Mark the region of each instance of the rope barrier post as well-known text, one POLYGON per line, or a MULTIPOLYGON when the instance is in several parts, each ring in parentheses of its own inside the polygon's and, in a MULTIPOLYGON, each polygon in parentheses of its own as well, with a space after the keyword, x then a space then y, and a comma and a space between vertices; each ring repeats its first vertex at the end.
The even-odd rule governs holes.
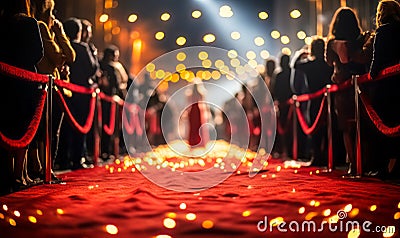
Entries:
POLYGON ((297 160, 298 158, 298 146, 297 127, 297 119, 296 108, 300 106, 300 104, 297 100, 297 96, 295 95, 292 96, 293 104, 292 103, 293 111, 293 119, 292 123, 293 133, 293 137, 292 152, 293 160, 297 160))
POLYGON ((96 106, 94 118, 93 133, 93 142, 94 140, 93 147, 94 145, 93 152, 93 160, 94 166, 97 166, 98 164, 98 160, 100 156, 100 124, 103 123, 99 121, 100 119, 98 115, 100 109, 99 108, 101 107, 99 93, 100 93, 100 89, 97 88, 95 92, 96 100, 96 106))
POLYGON ((327 84, 325 88, 326 89, 325 96, 327 100, 327 125, 328 153, 328 165, 327 172, 332 172, 333 168, 333 145, 332 128, 332 124, 331 105, 331 92, 330 94, 331 85, 327 84))
POLYGON ((46 119, 45 124, 46 122, 45 131, 46 129, 45 138, 45 160, 46 158, 45 165, 45 183, 51 183, 52 181, 52 157, 52 124, 52 95, 53 83, 54 77, 51 75, 49 75, 49 81, 47 85, 48 95, 47 93, 46 110, 46 116, 45 114, 46 119))
POLYGON ((356 149, 356 166, 357 164, 356 171, 356 177, 361 177, 362 175, 362 164, 361 145, 361 141, 360 120, 360 116, 359 99, 359 95, 361 92, 358 85, 358 75, 353 75, 352 77, 354 86, 355 98, 355 110, 356 130, 356 137, 355 141, 356 149))

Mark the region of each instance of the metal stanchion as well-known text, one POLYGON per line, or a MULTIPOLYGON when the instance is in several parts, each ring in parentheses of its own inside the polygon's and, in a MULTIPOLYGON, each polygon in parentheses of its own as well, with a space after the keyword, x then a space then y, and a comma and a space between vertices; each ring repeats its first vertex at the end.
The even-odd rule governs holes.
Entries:
POLYGON ((325 88, 326 90, 325 94, 327 102, 327 125, 328 153, 328 163, 327 172, 331 172, 333 169, 333 147, 332 128, 332 124, 331 105, 331 95, 330 91, 331 85, 327 84, 325 88))
POLYGON ((52 181, 52 127, 52 95, 53 83, 54 77, 51 75, 49 75, 49 81, 47 85, 47 92, 46 111, 45 118, 46 120, 45 131, 46 129, 45 136, 45 183, 51 183, 52 181))
POLYGON ((113 102, 116 104, 116 111, 114 116, 115 118, 115 123, 113 136, 114 142, 114 153, 115 159, 119 159, 119 146, 120 140, 119 135, 120 137, 119 130, 120 125, 119 120, 120 122, 119 113, 119 105, 117 102, 113 102))
POLYGON ((293 119, 292 123, 293 131, 292 129, 293 134, 293 138, 292 151, 293 160, 297 160, 298 158, 298 146, 297 127, 297 119, 296 108, 300 106, 299 102, 297 102, 297 96, 295 95, 292 96, 293 103, 292 108, 293 106, 293 119))
POLYGON ((100 93, 100 89, 97 88, 95 94, 96 92, 96 105, 94 118, 93 131, 94 142, 93 143, 94 148, 93 149, 93 158, 94 166, 97 166, 98 164, 98 160, 100 156, 100 133, 101 123, 99 116, 98 118, 98 113, 101 107, 99 93, 100 93))
POLYGON ((356 137, 355 141, 356 149, 356 166, 357 164, 356 171, 356 177, 361 177, 362 175, 362 163, 361 146, 361 142, 360 121, 360 116, 359 99, 359 95, 361 92, 359 88, 358 83, 357 81, 359 76, 357 75, 353 75, 352 77, 354 85, 355 99, 355 110, 356 130, 356 137))

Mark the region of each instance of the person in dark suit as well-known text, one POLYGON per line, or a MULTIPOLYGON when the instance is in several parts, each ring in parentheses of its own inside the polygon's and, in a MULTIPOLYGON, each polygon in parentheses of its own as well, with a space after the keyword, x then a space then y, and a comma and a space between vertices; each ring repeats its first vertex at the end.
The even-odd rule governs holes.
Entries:
MULTIPOLYGON (((29 71, 36 72, 36 65, 43 56, 43 46, 37 22, 34 18, 30 17, 30 1, 20 0, 12 1, 1 1, 0 6, 0 30, 1 34, 0 41, 0 61, 29 71)), ((25 133, 36 109, 40 92, 38 84, 19 80, 1 75, 1 82, 2 86, 0 90, 0 109, 3 114, 0 118, 0 132, 7 137, 13 139, 20 139, 25 133)), ((27 159, 26 154, 28 148, 17 149, 8 147, 1 143, 0 150, 0 180, 1 178, 0 194, 7 193, 21 188, 28 185, 33 182, 29 177, 27 173, 27 159)))
MULTIPOLYGON (((385 68, 400 63, 400 4, 393 0, 382 0, 378 5, 376 15, 376 25, 377 27, 373 47, 373 58, 370 69, 370 75, 374 80, 379 72, 385 68)), ((398 92, 400 85, 399 75, 398 75, 374 82, 373 89, 373 93, 371 97, 372 106, 385 124, 390 127, 394 127, 400 124, 400 113, 396 106, 400 98, 398 92)), ((400 168, 399 163, 400 155, 400 151, 398 147, 400 144, 400 137, 388 137, 377 131, 378 139, 374 140, 378 143, 376 146, 380 152, 379 161, 376 161, 377 168, 384 179, 389 174, 398 178, 400 177, 400 168)))

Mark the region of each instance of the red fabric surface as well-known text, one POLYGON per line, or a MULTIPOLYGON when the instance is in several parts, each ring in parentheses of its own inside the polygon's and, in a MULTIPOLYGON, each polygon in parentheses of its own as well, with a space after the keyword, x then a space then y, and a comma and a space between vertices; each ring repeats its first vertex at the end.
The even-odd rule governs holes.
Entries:
MULTIPOLYGON (((261 172, 251 179, 246 172, 233 175, 221 184, 208 190, 191 193, 182 193, 167 190, 151 183, 138 172, 130 169, 119 172, 117 168, 123 165, 116 165, 112 173, 104 167, 75 171, 61 175, 66 184, 41 185, 0 198, 0 213, 5 216, 0 221, 0 237, 153 237, 164 234, 173 237, 348 237, 346 232, 331 232, 327 229, 322 233, 280 233, 275 227, 272 233, 268 231, 262 233, 257 230, 257 223, 267 215, 269 220, 280 216, 287 222, 294 220, 303 221, 309 212, 317 212, 314 221, 321 222, 324 217, 321 213, 326 209, 331 209, 333 215, 348 204, 352 204, 353 210, 359 209, 359 213, 354 217, 345 219, 360 221, 370 220, 375 225, 396 225, 397 233, 392 237, 399 237, 399 220, 394 220, 394 214, 399 211, 400 191, 399 186, 372 179, 365 178, 356 180, 342 179, 339 175, 341 171, 328 174, 316 173, 317 168, 300 168, 296 171, 292 168, 285 168, 280 160, 270 160, 266 171, 261 172), (170 211, 176 213, 176 228, 168 229, 162 223, 170 211), (105 227, 108 223, 118 227, 118 234, 112 236, 106 232, 105 227), (202 228, 202 222, 209 219, 214 223, 211 229, 202 228), (196 220, 190 222, 184 218, 187 213, 196 213, 196 220), (34 216, 38 219, 35 224, 28 221, 28 216, 34 216), (318 207, 309 205, 312 200, 321 203, 318 207), (17 226, 10 226, 9 217, 15 220, 17 226), (305 214, 299 214, 299 207, 305 207, 305 214), (186 203, 187 208, 183 210, 179 207, 181 203, 186 203), (370 211, 370 205, 377 205, 376 211, 370 211), (246 217, 242 216, 244 211, 250 211, 250 215, 246 217), (65 214, 57 214, 57 208, 61 208, 65 214), (20 212, 19 218, 13 214, 15 210, 20 212), (44 215, 37 215, 37 208, 42 211, 44 215), (8 207, 7 212, 2 209, 3 203, 8 207)), ((382 233, 362 233, 360 237, 382 237, 382 233)))

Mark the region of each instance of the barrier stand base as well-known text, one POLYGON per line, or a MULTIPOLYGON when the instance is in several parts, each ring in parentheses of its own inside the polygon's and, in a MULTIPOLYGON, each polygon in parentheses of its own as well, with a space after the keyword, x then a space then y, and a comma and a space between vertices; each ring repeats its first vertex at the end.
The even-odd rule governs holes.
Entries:
POLYGON ((360 179, 363 177, 360 175, 343 175, 342 178, 345 179, 360 179))

